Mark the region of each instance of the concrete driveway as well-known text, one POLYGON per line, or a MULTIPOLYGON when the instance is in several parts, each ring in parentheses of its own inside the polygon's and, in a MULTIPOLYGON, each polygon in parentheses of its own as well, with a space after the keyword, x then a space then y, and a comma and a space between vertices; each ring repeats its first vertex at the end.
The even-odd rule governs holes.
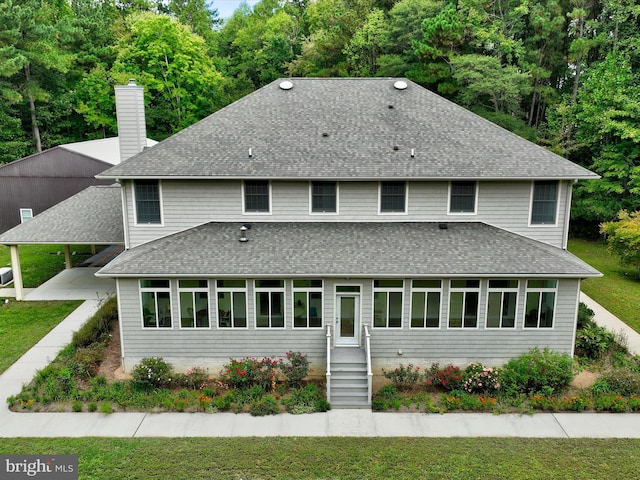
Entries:
MULTIPOLYGON (((64 270, 40 286, 34 289, 25 289, 25 301, 50 300, 102 300, 116 293, 115 279, 105 278, 99 278, 94 275, 101 267, 77 267, 68 270, 64 270)), ((0 297, 15 297, 15 290, 11 288, 0 289, 0 297)))

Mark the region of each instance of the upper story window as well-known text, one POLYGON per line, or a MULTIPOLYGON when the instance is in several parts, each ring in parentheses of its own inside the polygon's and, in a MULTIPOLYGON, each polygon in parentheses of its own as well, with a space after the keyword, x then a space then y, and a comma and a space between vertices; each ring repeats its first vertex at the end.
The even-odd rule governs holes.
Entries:
POLYGON ((478 312, 479 306, 480 284, 480 280, 469 280, 458 279, 450 281, 449 307, 449 328, 476 328, 478 324, 478 312))
POLYGON ((311 183, 311 209, 312 213, 337 213, 337 182, 318 181, 311 183))
POLYGON ((449 213, 476 213, 477 186, 475 181, 455 181, 450 183, 449 213))
POLYGON ((246 180, 244 183, 244 213, 270 213, 270 186, 269 181, 263 180, 246 180))
POLYGON ((209 328, 208 284, 207 280, 188 279, 190 280, 178 280, 178 289, 180 308, 180 324, 181 328, 209 328))
POLYGON ((549 224, 554 225, 556 222, 557 201, 558 193, 558 181, 535 181, 533 185, 532 203, 531 210, 531 225, 542 225, 549 224))
POLYGON ((373 290, 374 300, 374 319, 373 326, 377 328, 398 328, 402 327, 403 297, 404 284, 403 280, 387 279, 389 280, 374 280, 373 290))
POLYGON ((136 210, 136 223, 141 224, 161 224, 161 218, 160 184, 158 180, 134 180, 134 190, 136 210))
POLYGON ((380 182, 380 213, 406 213, 406 182, 402 181, 392 181, 388 182, 380 182))
POLYGON ((20 208, 20 215, 21 223, 25 223, 33 218, 33 212, 31 208, 20 208))
POLYGON ((141 302, 143 318, 143 327, 148 328, 172 328, 171 299, 170 280, 140 280, 140 284, 141 302))

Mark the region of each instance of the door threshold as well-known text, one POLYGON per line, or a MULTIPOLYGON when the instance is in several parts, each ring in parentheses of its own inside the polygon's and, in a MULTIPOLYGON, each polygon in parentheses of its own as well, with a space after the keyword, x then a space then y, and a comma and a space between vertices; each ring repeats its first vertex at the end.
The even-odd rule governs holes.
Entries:
POLYGON ((360 348, 360 346, 358 345, 335 345, 335 348, 360 348))

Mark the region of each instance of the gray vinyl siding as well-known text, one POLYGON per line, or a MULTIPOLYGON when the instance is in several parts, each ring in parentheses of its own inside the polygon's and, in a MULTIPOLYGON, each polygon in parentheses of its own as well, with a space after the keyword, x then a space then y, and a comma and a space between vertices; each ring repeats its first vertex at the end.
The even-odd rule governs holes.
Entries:
POLYGON ((448 214, 449 182, 408 182, 408 209, 406 214, 378 214, 379 206, 378 182, 339 182, 338 195, 338 214, 310 214, 309 203, 309 181, 271 181, 271 214, 244 214, 242 210, 242 183, 238 180, 217 181, 197 180, 166 180, 161 182, 161 192, 163 217, 161 225, 135 225, 135 204, 132 193, 131 182, 125 182, 125 189, 129 230, 129 246, 133 247, 161 237, 213 221, 246 222, 293 222, 297 221, 330 222, 342 221, 349 222, 373 221, 404 222, 420 221, 431 222, 482 222, 559 247, 563 246, 567 192, 571 186, 569 182, 561 182, 559 191, 557 223, 553 226, 529 226, 532 181, 494 182, 479 182, 477 212, 473 214, 448 214))
POLYGON ((248 329, 217 329, 215 281, 209 281, 209 305, 211 327, 207 329, 180 329, 177 280, 171 279, 173 325, 171 329, 142 328, 140 297, 138 279, 122 279, 118 280, 124 369, 129 370, 144 357, 163 357, 180 370, 202 365, 215 375, 230 358, 255 357, 281 358, 287 351, 300 351, 308 356, 316 372, 322 374, 326 360, 326 330, 330 324, 335 343, 335 285, 361 285, 361 321, 370 327, 374 373, 380 374, 382 368, 390 368, 401 364, 412 363, 426 367, 435 362, 463 365, 477 360, 487 365, 499 365, 516 356, 536 347, 572 354, 580 281, 576 279, 563 279, 558 281, 553 328, 535 329, 524 329, 523 324, 526 284, 526 279, 521 279, 519 284, 518 305, 515 329, 485 329, 485 320, 487 297, 487 279, 481 279, 478 327, 471 329, 448 329, 448 279, 443 279, 440 328, 409 328, 411 296, 411 279, 404 281, 404 296, 403 323, 401 328, 371 328, 373 303, 372 294, 372 280, 325 279, 323 287, 323 327, 319 329, 292 328, 292 302, 291 281, 285 281, 285 329, 256 329, 253 308, 255 298, 252 280, 247 280, 248 316, 248 329))

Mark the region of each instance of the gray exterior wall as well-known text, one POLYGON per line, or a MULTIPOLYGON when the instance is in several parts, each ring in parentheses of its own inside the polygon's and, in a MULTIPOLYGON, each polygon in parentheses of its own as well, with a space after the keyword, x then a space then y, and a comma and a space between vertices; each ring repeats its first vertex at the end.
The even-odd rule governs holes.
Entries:
MULTIPOLYGON (((173 328, 169 329, 146 329, 142 327, 142 317, 138 279, 121 279, 117 281, 124 369, 128 371, 144 357, 160 356, 182 370, 197 366, 208 368, 211 374, 217 374, 230 358, 241 358, 247 356, 280 358, 288 351, 301 351, 309 357, 316 374, 324 373, 326 361, 326 334, 328 324, 335 335, 335 285, 361 285, 361 323, 371 326, 373 305, 372 292, 372 280, 325 279, 323 287, 323 327, 315 329, 292 328, 292 298, 290 281, 285 281, 285 329, 256 329, 254 318, 254 294, 252 281, 247 281, 248 315, 248 329, 217 329, 215 281, 209 279, 210 329, 180 329, 177 280, 171 279, 173 328)), ((440 327, 423 329, 410 328, 411 281, 407 278, 404 283, 403 328, 370 328, 374 374, 380 374, 382 368, 388 369, 403 364, 412 363, 426 367, 433 363, 465 365, 475 361, 496 366, 535 347, 550 349, 572 355, 575 332, 580 281, 576 279, 558 279, 554 322, 552 328, 535 329, 523 328, 526 279, 520 279, 516 325, 513 329, 485 329, 485 319, 487 300, 487 279, 482 279, 478 325, 475 329, 448 329, 448 280, 443 278, 440 327)))
POLYGON ((408 182, 408 212, 404 214, 379 214, 379 182, 340 182, 338 189, 338 214, 310 214, 309 182, 272 181, 271 214, 242 214, 242 181, 166 180, 161 182, 162 215, 163 225, 135 225, 135 206, 131 181, 125 182, 126 219, 129 226, 127 245, 133 247, 210 221, 251 222, 264 221, 277 222, 315 221, 319 222, 358 221, 440 222, 475 221, 485 223, 563 248, 568 220, 566 216, 567 200, 570 196, 571 182, 560 182, 556 225, 530 226, 529 220, 531 205, 532 181, 494 182, 478 182, 477 214, 448 214, 449 182, 408 182))
POLYGON ((110 180, 98 180, 93 177, 108 168, 109 164, 58 147, 43 152, 5 165, 0 168, 0 233, 20 224, 20 208, 31 208, 34 216, 92 185, 108 185, 114 183, 110 180))

